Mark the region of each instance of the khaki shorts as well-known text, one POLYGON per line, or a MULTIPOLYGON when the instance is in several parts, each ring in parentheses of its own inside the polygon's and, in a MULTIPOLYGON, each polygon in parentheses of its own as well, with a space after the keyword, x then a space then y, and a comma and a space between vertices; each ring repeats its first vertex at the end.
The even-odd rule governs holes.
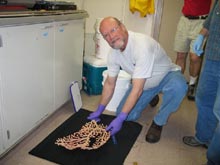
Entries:
POLYGON ((194 53, 193 49, 192 48, 194 42, 197 37, 203 26, 204 19, 192 20, 191 18, 191 20, 185 17, 186 16, 181 16, 181 17, 178 24, 176 33, 174 43, 174 50, 177 52, 190 52, 194 53))

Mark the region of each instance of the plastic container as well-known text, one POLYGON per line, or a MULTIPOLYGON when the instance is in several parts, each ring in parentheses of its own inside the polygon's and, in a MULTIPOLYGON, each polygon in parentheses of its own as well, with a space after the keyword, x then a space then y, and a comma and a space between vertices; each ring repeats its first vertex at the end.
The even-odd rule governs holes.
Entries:
POLYGON ((103 18, 98 18, 97 17, 96 22, 94 26, 95 32, 94 38, 95 44, 95 56, 98 58, 103 59, 107 59, 107 56, 111 48, 107 42, 102 36, 99 30, 100 23, 103 18))
POLYGON ((84 62, 96 67, 106 67, 107 65, 107 61, 104 59, 96 58, 95 56, 91 55, 85 55, 83 59, 83 63, 84 62))
MULTIPOLYGON (((126 72, 122 70, 120 70, 117 80, 115 90, 111 100, 110 101, 106 107, 107 110, 111 111, 116 112, 116 110, 119 104, 129 87, 131 82, 131 76, 126 72)), ((103 72, 103 80, 102 84, 104 84, 105 79, 106 81, 107 74, 107 70, 103 72)))
POLYGON ((102 87, 103 89, 102 83, 102 79, 103 81, 102 75, 103 71, 107 69, 107 67, 105 66, 94 66, 90 64, 83 62, 83 89, 87 94, 92 95, 98 95, 102 93, 102 87))

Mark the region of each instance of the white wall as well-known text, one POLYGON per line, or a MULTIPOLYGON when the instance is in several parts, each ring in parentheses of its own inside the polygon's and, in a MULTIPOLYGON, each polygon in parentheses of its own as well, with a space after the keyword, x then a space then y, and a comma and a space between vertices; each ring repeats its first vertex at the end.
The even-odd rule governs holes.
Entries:
POLYGON ((133 14, 130 12, 129 7, 129 0, 110 0, 112 1, 104 0, 78 0, 78 2, 74 1, 78 6, 78 8, 83 9, 87 11, 90 17, 86 19, 86 37, 85 54, 88 55, 93 55, 95 52, 95 44, 93 40, 94 35, 95 31, 94 26, 95 23, 97 18, 102 18, 108 16, 112 16, 116 17, 122 21, 126 26, 129 30, 151 35, 153 34, 153 27, 154 15, 147 15, 147 17, 142 18, 137 12, 133 14))
MULTIPOLYGON (((164 0, 163 13, 161 21, 161 25, 160 30, 159 40, 160 44, 164 47, 166 51, 171 58, 173 62, 175 62, 177 54, 173 49, 175 35, 179 19, 182 14, 182 12, 181 12, 184 1, 182 0, 178 0, 172 1, 168 0, 164 0)), ((189 59, 187 59, 187 61, 185 73, 184 73, 186 78, 189 79, 189 59)))
MULTIPOLYGON (((147 34, 152 35, 156 28, 157 34, 159 37, 159 41, 173 61, 175 62, 176 57, 176 53, 173 49, 173 46, 176 29, 179 18, 181 15, 181 9, 183 4, 183 0, 178 0, 172 1, 168 0, 164 0, 162 6, 159 8, 157 8, 157 13, 162 7, 162 11, 161 25, 154 25, 154 21, 155 19, 153 15, 149 15, 145 18, 141 18, 138 13, 132 14, 129 10, 129 0, 110 0, 112 1, 106 0, 68 0, 76 3, 79 10, 80 9, 85 9, 90 16, 86 20, 86 41, 85 54, 90 55, 94 54, 95 50, 95 45, 93 40, 94 32, 94 25, 97 18, 101 18, 107 16, 114 16, 122 20, 122 21, 126 26, 129 30, 135 31, 147 34)), ((162 0, 155 0, 156 6, 158 2, 162 0)), ((186 75, 188 74, 186 69, 186 75)))
POLYGON ((87 20, 86 31, 88 33, 93 33, 94 31, 93 26, 96 20, 96 18, 102 18, 108 16, 113 16, 118 18, 126 25, 129 30, 131 30, 144 33, 151 34, 151 28, 152 20, 153 16, 148 16, 145 18, 141 18, 138 13, 132 14, 129 10, 129 0, 113 0, 109 1, 103 0, 85 0, 84 5, 84 9, 88 12, 90 16, 87 20))
POLYGON ((160 32, 159 41, 166 49, 167 52, 171 57, 174 61, 176 58, 176 52, 174 52, 173 48, 174 40, 178 22, 181 15, 182 15, 181 11, 183 4, 183 0, 176 0, 173 2, 172 3, 168 0, 164 0, 163 15, 162 15, 160 32))
MULTIPOLYGON (((67 1, 76 3, 78 8, 78 9, 82 9, 86 10, 89 14, 90 15, 86 22, 86 33, 94 33, 94 29, 93 27, 95 23, 97 18, 102 18, 108 16, 113 16, 118 18, 122 20, 122 22, 126 25, 129 30, 131 30, 143 33, 150 34, 151 36, 152 28, 152 23, 154 15, 149 15, 145 18, 141 18, 137 12, 133 14, 129 11, 129 0, 110 0, 112 1, 106 0, 67 0, 67 1)), ((61 1, 66 1, 64 0, 58 0, 61 1)))

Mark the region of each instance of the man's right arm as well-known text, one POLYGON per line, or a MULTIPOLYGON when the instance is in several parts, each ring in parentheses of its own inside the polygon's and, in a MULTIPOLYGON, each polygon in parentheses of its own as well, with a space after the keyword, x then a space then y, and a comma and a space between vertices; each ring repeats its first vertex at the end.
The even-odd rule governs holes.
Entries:
POLYGON ((88 116, 87 119, 92 120, 94 120, 98 122, 100 121, 100 116, 105 109, 106 105, 108 104, 111 99, 114 92, 116 82, 117 78, 118 77, 110 77, 108 75, 104 83, 101 99, 99 104, 96 110, 97 111, 95 111, 88 116))
POLYGON ((101 104, 106 106, 110 101, 113 95, 116 84, 117 79, 117 75, 116 77, 110 77, 108 75, 104 83, 102 94, 101 98, 100 103, 101 104))

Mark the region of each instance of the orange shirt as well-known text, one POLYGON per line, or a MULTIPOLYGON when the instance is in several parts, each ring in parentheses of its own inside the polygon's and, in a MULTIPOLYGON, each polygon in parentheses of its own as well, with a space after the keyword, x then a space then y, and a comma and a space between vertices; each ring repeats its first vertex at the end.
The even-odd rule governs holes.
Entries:
POLYGON ((182 11, 183 15, 188 16, 195 16, 208 15, 209 11, 210 11, 211 1, 212 0, 184 0, 184 5, 182 9, 182 11))

